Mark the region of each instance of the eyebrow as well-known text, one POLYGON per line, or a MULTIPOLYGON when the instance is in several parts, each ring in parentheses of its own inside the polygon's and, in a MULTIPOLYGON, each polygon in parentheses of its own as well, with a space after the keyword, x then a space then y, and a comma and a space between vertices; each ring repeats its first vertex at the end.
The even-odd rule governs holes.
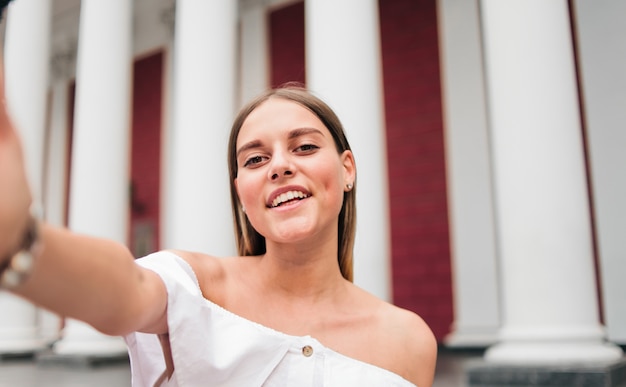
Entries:
MULTIPOLYGON (((307 127, 302 128, 297 128, 290 131, 288 135, 288 139, 290 140, 309 134, 318 134, 323 136, 323 133, 319 129, 307 127)), ((262 145, 261 141, 257 140, 253 140, 243 145, 237 150, 236 154, 237 158, 243 152, 252 149, 261 147, 262 145)))
POLYGON ((261 142, 257 140, 255 140, 245 144, 237 150, 236 155, 238 158, 241 153, 250 149, 252 149, 257 148, 261 146, 261 142))
POLYGON ((304 135, 311 134, 316 134, 323 135, 321 131, 318 129, 314 128, 304 127, 305 128, 301 128, 293 129, 293 130, 289 132, 288 139, 293 139, 304 135))

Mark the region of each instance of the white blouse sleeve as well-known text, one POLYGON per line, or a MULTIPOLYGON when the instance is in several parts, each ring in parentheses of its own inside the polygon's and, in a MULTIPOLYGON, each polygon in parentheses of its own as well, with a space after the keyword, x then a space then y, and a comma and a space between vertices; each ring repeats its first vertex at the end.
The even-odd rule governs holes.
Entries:
MULTIPOLYGON (((168 293, 167 313, 169 336, 172 358, 174 365, 174 375, 167 385, 190 386, 198 385, 225 386, 260 386, 286 354, 289 344, 278 337, 269 339, 261 329, 242 329, 241 322, 233 315, 211 303, 203 297, 193 270, 183 259, 170 252, 159 252, 137 260, 137 264, 154 271, 162 278, 168 293)), ((125 337, 129 350, 133 380, 133 386, 152 386, 161 376, 165 369, 162 349, 156 334, 133 333, 125 337)))

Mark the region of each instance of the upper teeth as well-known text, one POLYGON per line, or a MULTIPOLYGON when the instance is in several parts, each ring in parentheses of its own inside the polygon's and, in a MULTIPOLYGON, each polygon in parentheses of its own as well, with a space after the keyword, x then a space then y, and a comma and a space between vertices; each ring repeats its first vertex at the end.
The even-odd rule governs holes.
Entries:
POLYGON ((308 197, 308 195, 302 192, 298 191, 289 191, 279 195, 272 201, 271 206, 272 207, 276 207, 281 204, 295 198, 302 199, 308 197))

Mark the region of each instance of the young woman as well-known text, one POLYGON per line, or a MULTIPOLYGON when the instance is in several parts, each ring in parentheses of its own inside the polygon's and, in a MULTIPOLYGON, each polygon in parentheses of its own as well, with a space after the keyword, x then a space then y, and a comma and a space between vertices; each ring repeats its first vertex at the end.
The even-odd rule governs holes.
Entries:
POLYGON ((228 147, 231 192, 239 256, 224 258, 183 251, 161 251, 135 261, 125 246, 46 225, 27 215, 30 202, 19 142, 3 107, 0 114, 0 271, 14 278, 11 291, 62 315, 82 320, 107 334, 124 336, 129 347, 134 385, 143 386, 411 386, 431 386, 436 362, 436 342, 426 323, 415 314, 377 299, 352 283, 352 251, 354 239, 356 163, 338 118, 326 104, 302 88, 289 87, 268 91, 242 109, 234 122, 228 147), (35 257, 32 268, 17 268, 15 252, 22 250, 35 257))

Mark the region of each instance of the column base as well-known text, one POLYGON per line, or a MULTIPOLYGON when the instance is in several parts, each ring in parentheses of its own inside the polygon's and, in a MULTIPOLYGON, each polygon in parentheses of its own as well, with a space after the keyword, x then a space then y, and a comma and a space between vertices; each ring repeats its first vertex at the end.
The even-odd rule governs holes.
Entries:
POLYGON ((45 344, 42 339, 37 338, 19 337, 14 340, 10 340, 7 338, 0 339, 0 356, 5 357, 27 356, 32 355, 41 350, 45 349, 45 344))
POLYGON ((63 319, 59 316, 51 312, 44 309, 39 309, 38 314, 39 336, 46 345, 46 347, 50 347, 57 341, 61 338, 61 334, 63 323, 63 319))
POLYGON ((52 347, 52 351, 57 355, 64 356, 72 356, 89 358, 92 357, 110 357, 114 358, 127 355, 127 346, 121 337, 109 336, 102 334, 83 322, 67 318, 62 340, 57 341, 52 347))
POLYGON ((46 348, 45 344, 38 333, 37 318, 37 310, 35 306, 29 302, 13 294, 0 290, 0 308, 1 312, 0 325, 0 356, 6 356, 11 357, 15 356, 32 355, 36 352, 46 348))
POLYGON ((60 356, 108 357, 126 356, 128 351, 126 345, 122 339, 117 337, 111 337, 110 340, 101 340, 77 342, 58 341, 51 347, 54 353, 60 356))
POLYGON ((586 364, 615 362, 621 359, 624 354, 621 348, 613 344, 600 341, 590 340, 591 341, 568 342, 550 342, 546 343, 536 342, 504 342, 493 346, 487 349, 484 357, 487 362, 498 364, 521 365, 539 365, 586 364))
POLYGON ((497 387, 514 386, 518 387, 541 386, 578 386, 601 387, 621 387, 626 386, 626 359, 622 358, 616 361, 591 363, 575 363, 564 365, 512 365, 483 362, 468 367, 467 372, 468 387, 497 387))
POLYGON ((497 327, 492 330, 486 329, 455 329, 442 340, 446 347, 455 348, 485 348, 495 344, 499 340, 497 327))

